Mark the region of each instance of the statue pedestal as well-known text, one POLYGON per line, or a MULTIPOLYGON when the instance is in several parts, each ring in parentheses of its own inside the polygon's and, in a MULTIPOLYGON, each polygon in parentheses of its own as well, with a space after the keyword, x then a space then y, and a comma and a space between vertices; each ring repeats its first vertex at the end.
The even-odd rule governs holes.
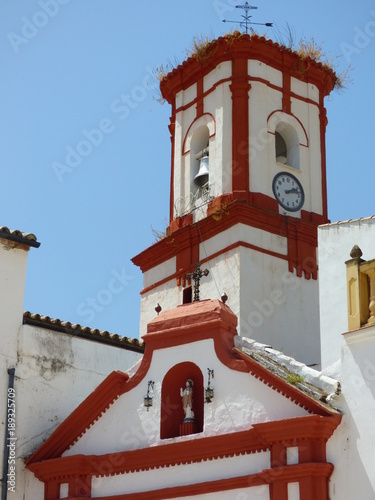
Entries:
POLYGON ((186 422, 179 425, 179 435, 182 436, 188 435, 192 434, 197 433, 197 424, 194 422, 186 422))

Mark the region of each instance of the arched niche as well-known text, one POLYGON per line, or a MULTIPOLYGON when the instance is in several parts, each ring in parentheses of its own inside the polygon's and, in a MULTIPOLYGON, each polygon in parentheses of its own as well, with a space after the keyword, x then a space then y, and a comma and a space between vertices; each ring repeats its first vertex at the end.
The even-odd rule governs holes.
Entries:
POLYGON ((161 393, 161 410, 160 433, 161 439, 176 437, 180 435, 180 424, 182 424, 184 419, 184 412, 180 392, 180 388, 184 389, 188 379, 192 380, 194 384, 193 389, 193 408, 195 416, 197 432, 203 432, 204 402, 204 394, 203 375, 199 367, 191 362, 184 362, 176 365, 169 370, 163 379, 161 393))
POLYGON ((300 170, 300 147, 303 146, 308 147, 308 140, 306 132, 300 121, 292 115, 280 111, 276 111, 269 116, 268 121, 268 131, 275 135, 275 159, 277 163, 291 167, 300 170))

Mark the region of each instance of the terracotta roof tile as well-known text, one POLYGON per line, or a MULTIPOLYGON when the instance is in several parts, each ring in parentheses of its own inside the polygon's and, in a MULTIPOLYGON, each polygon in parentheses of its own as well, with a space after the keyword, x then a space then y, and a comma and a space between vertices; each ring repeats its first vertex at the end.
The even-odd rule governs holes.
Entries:
POLYGON ((30 246, 38 248, 40 244, 37 240, 35 234, 22 232, 18 230, 11 230, 5 226, 0 226, 0 238, 6 239, 12 241, 24 244, 30 246))
POLYGON ((26 311, 23 316, 23 324, 45 328, 93 341, 95 341, 111 345, 138 352, 143 353, 144 349, 144 342, 134 338, 130 338, 116 334, 103 330, 96 329, 69 322, 43 315, 33 313, 26 311))

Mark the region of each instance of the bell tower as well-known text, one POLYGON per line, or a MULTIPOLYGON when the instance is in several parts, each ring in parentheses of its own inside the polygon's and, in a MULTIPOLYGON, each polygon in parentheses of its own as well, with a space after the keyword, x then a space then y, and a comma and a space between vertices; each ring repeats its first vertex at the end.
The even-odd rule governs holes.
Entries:
POLYGON ((262 37, 234 32, 208 44, 164 77, 160 84, 161 92, 172 108, 170 123, 171 145, 170 223, 165 237, 134 258, 132 262, 141 267, 144 274, 141 308, 141 333, 155 314, 154 307, 157 302, 166 310, 191 299, 190 283, 186 278, 199 260, 211 273, 201 284, 201 298, 217 298, 224 290, 228 296, 228 304, 239 318, 239 334, 271 345, 308 364, 319 364, 320 349, 318 311, 317 225, 328 222, 327 209, 325 147, 326 114, 324 99, 334 87, 336 76, 331 69, 262 37))

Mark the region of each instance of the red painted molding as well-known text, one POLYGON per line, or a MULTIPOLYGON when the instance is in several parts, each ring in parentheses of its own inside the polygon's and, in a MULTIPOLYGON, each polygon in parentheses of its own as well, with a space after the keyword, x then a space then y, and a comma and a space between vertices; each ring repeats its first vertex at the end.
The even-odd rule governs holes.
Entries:
POLYGON ((284 110, 276 109, 269 114, 267 118, 267 124, 268 124, 272 116, 276 113, 282 112, 287 114, 299 123, 299 124, 302 129, 305 136, 305 144, 301 143, 299 143, 300 145, 305 147, 309 147, 309 139, 305 128, 303 124, 300 119, 291 112, 286 113, 284 110))
POLYGON ((132 259, 133 263, 141 268, 143 273, 171 258, 176 257, 176 272, 178 277, 183 280, 186 273, 190 272, 199 258, 199 244, 239 223, 260 229, 281 236, 288 238, 288 255, 289 269, 292 273, 295 269, 299 277, 304 276, 308 279, 317 279, 317 260, 316 256, 317 240, 317 225, 321 218, 318 214, 306 218, 311 220, 298 219, 293 217, 285 217, 270 210, 277 202, 272 198, 259 194, 253 198, 255 202, 264 204, 267 208, 265 208, 234 200, 231 195, 224 195, 212 201, 208 208, 209 216, 195 224, 186 227, 182 227, 162 240, 154 244, 132 259))
POLYGON ((201 77, 209 73, 220 63, 226 61, 232 61, 236 58, 253 59, 270 65, 283 73, 287 73, 301 81, 307 81, 315 85, 324 95, 328 95, 335 85, 336 75, 332 70, 309 58, 302 59, 298 54, 263 37, 244 35, 237 38, 220 37, 213 42, 203 61, 190 57, 170 73, 160 83, 161 94, 171 104, 179 91, 187 89, 201 77))
POLYGON ((170 120, 169 130, 171 135, 171 166, 170 189, 170 222, 174 216, 174 166, 175 144, 175 133, 176 111, 175 101, 172 105, 172 110, 170 120))
MULTIPOLYGON (((204 264, 210 261, 227 252, 239 247, 242 247, 254 250, 258 252, 273 256, 283 260, 288 260, 288 256, 283 254, 277 253, 243 241, 238 241, 204 258, 200 259, 200 263, 204 264)), ((181 286, 179 285, 185 286, 186 280, 181 279, 181 273, 175 273, 172 275, 168 276, 157 282, 143 289, 140 293, 141 295, 145 294, 154 289, 173 279, 178 278, 177 286, 181 286)))
POLYGON ((197 81, 197 101, 196 114, 197 118, 203 115, 204 111, 203 89, 203 76, 201 76, 197 81))
MULTIPOLYGON (((228 491, 236 489, 245 489, 258 486, 270 485, 270 500, 287 500, 287 489, 286 487, 288 482, 297 482, 306 478, 314 480, 316 478, 325 480, 325 484, 332 473, 333 469, 332 464, 327 463, 317 464, 291 465, 291 466, 265 470, 255 474, 201 483, 197 483, 185 486, 174 487, 136 493, 102 497, 95 497, 95 500, 151 500, 170 499, 182 497, 192 498, 197 495, 228 491), (285 498, 276 493, 281 489, 271 488, 275 484, 283 486, 286 492, 285 498)), ((328 497, 314 495, 313 490, 305 496, 300 496, 305 500, 326 500, 328 497)), ((79 497, 69 497, 69 500, 79 500, 79 497)))
MULTIPOLYGON (((303 442, 317 439, 314 432, 318 431, 318 426, 313 424, 317 416, 313 415, 253 425, 249 430, 224 434, 219 436, 205 437, 175 441, 176 442, 146 448, 101 455, 79 455, 49 459, 27 465, 27 468, 33 472, 39 480, 46 482, 66 482, 71 477, 78 476, 107 476, 181 464, 195 463, 203 461, 268 450, 273 442, 284 442, 288 440, 295 446, 303 442), (267 436, 267 425, 270 429, 271 437, 267 436), (309 430, 310 421, 314 431, 309 430), (284 431, 284 425, 289 429, 284 431), (293 434, 293 428, 295 432, 295 438, 293 434)), ((324 424, 325 420, 331 420, 333 417, 321 417, 320 424, 324 424)))
POLYGON ((324 101, 322 96, 320 99, 320 132, 321 154, 322 178, 322 189, 323 211, 323 217, 328 220, 327 192, 326 164, 326 127, 328 123, 326 109, 324 106, 324 101))
POLYGON ((283 112, 290 114, 291 114, 291 77, 290 73, 284 72, 283 73, 283 89, 282 104, 282 108, 283 112))
MULTIPOLYGON (((278 91, 287 94, 287 92, 284 88, 274 84, 267 80, 263 78, 259 77, 254 77, 249 74, 247 79, 249 83, 256 82, 264 84, 268 87, 278 91)), ((295 93, 296 92, 289 91, 288 95, 290 99, 293 98, 314 106, 318 107, 320 110, 320 104, 310 98, 305 97, 295 93)), ((218 86, 228 82, 232 84, 232 77, 219 80, 213 84, 211 88, 206 90, 203 95, 203 99, 210 94, 215 91, 218 86)), ((184 111, 197 104, 197 97, 195 99, 176 109, 176 113, 184 111)))
POLYGON ((188 136, 189 138, 190 131, 191 129, 198 119, 205 115, 210 117, 211 118, 214 125, 214 131, 213 133, 209 135, 209 138, 213 137, 216 133, 216 120, 214 116, 210 113, 202 113, 201 115, 196 117, 190 125, 187 131, 183 140, 182 149, 182 153, 183 155, 187 154, 190 150, 191 149, 186 149, 186 143, 188 136))
POLYGON ((233 199, 247 200, 250 187, 249 182, 249 118, 248 106, 250 85, 248 81, 248 59, 236 57, 232 61, 232 82, 229 88, 232 94, 232 183, 233 199))

